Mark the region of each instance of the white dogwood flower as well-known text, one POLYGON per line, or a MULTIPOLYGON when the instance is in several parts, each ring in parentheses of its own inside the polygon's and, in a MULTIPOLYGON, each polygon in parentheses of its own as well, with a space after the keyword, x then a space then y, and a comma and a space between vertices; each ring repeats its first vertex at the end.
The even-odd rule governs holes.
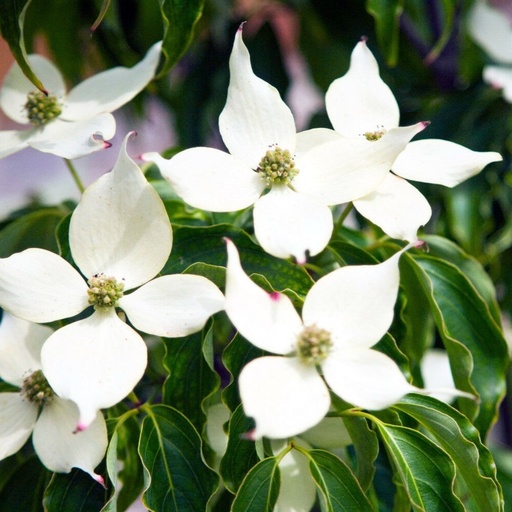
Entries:
POLYGON ((106 141, 114 136, 116 128, 115 120, 111 113, 125 104, 145 88, 154 75, 160 58, 161 42, 153 45, 148 51, 144 59, 131 68, 118 67, 104 71, 86 79, 67 93, 64 79, 52 62, 40 55, 29 55, 28 59, 32 68, 47 90, 47 95, 40 91, 26 78, 18 64, 14 63, 6 76, 0 91, 0 107, 7 116, 17 123, 32 126, 23 130, 9 130, 0 132, 0 159, 28 147, 44 152, 70 159, 78 158, 110 146, 106 141))
POLYGON ((396 363, 386 355, 371 348, 384 336, 391 323, 399 284, 398 263, 402 250, 382 263, 374 265, 347 266, 330 273, 314 284, 305 299, 301 319, 287 296, 279 293, 268 294, 251 280, 242 269, 238 253, 233 243, 227 240, 228 261, 227 268, 225 310, 233 324, 243 336, 257 347, 279 355, 259 357, 246 365, 239 376, 239 390, 246 415, 255 418, 256 425, 251 437, 285 438, 301 433, 320 422, 328 411, 331 403, 328 388, 319 372, 319 368, 329 387, 340 397, 353 405, 367 409, 382 409, 390 406, 406 394, 418 389, 407 382, 396 363))
MULTIPOLYGON (((452 187, 478 173, 489 163, 502 160, 497 152, 476 152, 449 141, 437 139, 426 139, 409 143, 390 166, 377 186, 371 191, 358 197, 353 203, 356 209, 365 217, 383 229, 385 233, 392 237, 410 241, 416 241, 419 227, 426 224, 431 216, 431 208, 424 196, 414 187, 408 183, 406 179, 452 187)), ((399 126, 399 107, 391 90, 380 77, 378 63, 366 44, 366 40, 362 39, 353 50, 348 72, 330 85, 326 95, 326 106, 329 118, 340 138, 350 139, 356 137, 370 145, 374 144, 390 130, 399 126)), ((319 138, 324 135, 325 140, 331 141, 335 135, 329 130, 315 130, 319 138)))
POLYGON ((0 327, 0 376, 4 381, 21 388, 19 392, 0 392, 0 460, 18 452, 31 435, 35 451, 43 464, 51 471, 69 473, 73 467, 79 468, 88 473, 96 480, 103 484, 103 478, 94 472, 94 468, 102 461, 108 444, 106 424, 101 413, 97 413, 86 432, 74 432, 78 420, 79 412, 77 407, 71 400, 64 400, 55 394, 41 371, 40 351, 45 341, 52 333, 52 329, 17 318, 4 311, 0 327))
POLYGON ((194 207, 217 212, 232 212, 254 205, 254 228, 256 237, 263 248, 272 255, 285 258, 292 256, 300 263, 305 262, 307 254, 315 255, 324 249, 331 237, 333 226, 332 214, 328 206, 344 203, 368 194, 382 181, 396 157, 415 134, 424 128, 424 122, 411 127, 393 129, 373 145, 365 144, 366 140, 348 139, 317 147, 316 134, 307 132, 297 134, 292 113, 275 88, 255 75, 252 70, 249 53, 243 42, 241 26, 236 35, 230 59, 230 81, 226 104, 219 118, 220 133, 229 153, 211 148, 201 147, 188 149, 167 160, 156 153, 143 154, 143 160, 155 162, 178 195, 194 207))
POLYGON ((168 259, 172 244, 172 229, 162 200, 126 152, 127 136, 124 141, 114 169, 89 186, 72 215, 69 232, 69 243, 73 259, 82 275, 62 257, 42 249, 29 249, 0 260, 0 306, 13 314, 31 321, 43 323, 75 316, 90 306, 94 307, 94 314, 58 329, 47 341, 42 351, 42 364, 46 378, 59 396, 73 400, 80 409, 79 429, 86 428, 94 418, 98 409, 112 406, 128 394, 143 375, 147 361, 147 348, 141 336, 116 315, 116 307, 122 308, 131 323, 138 330, 158 336, 174 337, 185 336, 202 328, 209 316, 223 308, 223 295, 213 283, 202 276, 188 275, 167 275, 154 279, 168 259))

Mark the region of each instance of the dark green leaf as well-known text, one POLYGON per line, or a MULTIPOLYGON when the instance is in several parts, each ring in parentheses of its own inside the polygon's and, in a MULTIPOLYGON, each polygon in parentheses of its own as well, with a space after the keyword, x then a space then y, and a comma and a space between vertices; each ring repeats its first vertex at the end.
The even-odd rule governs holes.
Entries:
POLYGON ((154 512, 195 512, 206 509, 207 503, 217 487, 217 476, 204 462, 201 452, 201 438, 187 418, 178 411, 164 404, 144 408, 148 415, 143 421, 139 448, 139 453, 143 462, 148 483, 143 498, 145 505, 154 512))
POLYGON ((280 473, 277 457, 270 457, 261 461, 250 470, 239 489, 231 509, 232 512, 272 512, 278 497, 280 484, 280 473))

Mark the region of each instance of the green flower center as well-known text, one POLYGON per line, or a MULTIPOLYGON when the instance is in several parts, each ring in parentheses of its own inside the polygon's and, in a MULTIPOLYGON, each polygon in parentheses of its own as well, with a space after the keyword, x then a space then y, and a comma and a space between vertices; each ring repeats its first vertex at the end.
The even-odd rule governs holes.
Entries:
POLYGON ((367 140, 372 142, 375 141, 379 140, 386 132, 385 128, 380 128, 373 132, 365 132, 363 135, 367 140))
POLYGON ((276 146, 266 151, 264 156, 260 161, 257 170, 260 176, 266 183, 269 186, 275 183, 289 184, 299 172, 299 170, 295 168, 295 163, 291 153, 287 150, 282 150, 280 147, 276 146))
POLYGON ((314 324, 305 328, 297 338, 297 355, 304 363, 317 365, 323 361, 328 355, 332 347, 332 342, 330 332, 320 328, 314 324))
POLYGON ((37 370, 24 379, 21 390, 22 396, 31 402, 39 405, 50 402, 53 398, 55 394, 41 370, 37 370))
POLYGON ((106 276, 102 274, 96 274, 88 280, 89 287, 88 294, 88 301, 90 305, 93 305, 95 310, 116 307, 120 298, 123 296, 124 284, 123 282, 118 282, 113 276, 106 276))
POLYGON ((50 95, 46 96, 42 91, 35 91, 28 94, 25 106, 30 123, 36 126, 43 126, 60 115, 62 111, 61 105, 58 101, 56 96, 50 95))

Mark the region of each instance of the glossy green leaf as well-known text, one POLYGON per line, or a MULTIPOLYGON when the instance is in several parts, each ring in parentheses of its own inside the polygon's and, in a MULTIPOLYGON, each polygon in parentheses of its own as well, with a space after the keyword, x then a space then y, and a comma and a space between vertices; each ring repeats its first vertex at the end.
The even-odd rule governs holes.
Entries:
POLYGON ((340 459, 333 454, 323 450, 311 450, 308 455, 310 462, 310 468, 312 476, 320 492, 322 506, 322 510, 326 512, 346 512, 350 511, 367 512, 373 512, 374 509, 364 492, 360 484, 348 466, 340 459))
POLYGON ((0 25, 0 31, 3 37, 7 42, 18 64, 28 79, 40 90, 45 92, 44 86, 33 72, 28 62, 23 33, 23 28, 26 11, 30 5, 31 0, 2 0, 1 6, 0 25))
POLYGON ((117 446, 118 436, 117 431, 115 431, 110 439, 106 454, 106 469, 111 485, 110 498, 100 512, 117 512, 118 508, 117 505, 117 492, 116 492, 118 485, 117 470, 118 472, 117 463, 117 446))
POLYGON ((165 76, 167 73, 176 63, 184 53, 193 39, 195 26, 201 16, 204 4, 204 0, 159 0, 160 7, 164 26, 164 34, 162 51, 165 57, 165 62, 159 74, 159 77, 165 76))
POLYGON ((149 510, 156 512, 195 512, 206 509, 207 504, 218 484, 217 476, 204 462, 201 451, 201 438, 190 422, 182 413, 165 405, 145 406, 148 415, 143 421, 139 446, 139 453, 144 465, 147 484, 143 497, 144 503, 149 510))
POLYGON ((183 413, 191 422, 199 433, 201 432, 206 421, 206 416, 202 407, 202 402, 219 388, 219 378, 213 369, 213 363, 211 346, 213 342, 212 334, 213 322, 210 322, 202 331, 185 337, 169 339, 164 338, 166 353, 163 363, 169 373, 163 387, 163 403, 171 406, 183 413), (207 350, 203 349, 207 344, 211 348, 207 350))
POLYGON ((254 422, 245 416, 241 404, 235 410, 229 421, 228 432, 228 443, 227 448, 220 465, 220 473, 223 479, 224 484, 229 491, 235 494, 249 470, 258 462, 258 458, 254 442, 245 438, 244 435, 254 427, 254 422))
POLYGON ((502 333, 492 316, 487 305, 478 292, 465 275, 450 262, 426 255, 414 255, 404 254, 401 260, 403 264, 410 265, 428 300, 438 329, 448 353, 455 382, 459 389, 470 392, 478 392, 480 400, 479 408, 475 402, 467 399, 460 399, 460 408, 470 419, 475 418, 474 423, 484 437, 497 416, 497 408, 505 391, 505 371, 508 361, 507 346, 502 333))
POLYGON ((457 496, 452 492, 455 479, 455 466, 449 456, 430 440, 418 431, 404 427, 375 422, 381 436, 389 457, 392 460, 396 478, 400 480, 407 493, 414 511, 437 512, 443 511, 458 512, 463 512, 464 508, 457 496))
POLYGON ((250 470, 239 489, 236 497, 231 508, 231 512, 272 512, 278 497, 280 484, 280 473, 277 457, 270 457, 261 461, 250 470))
POLYGON ((458 473, 462 476, 466 484, 468 493, 470 493, 479 510, 483 512, 492 510, 497 512, 503 510, 503 505, 500 486, 497 480, 495 464, 489 450, 482 444, 478 432, 467 418, 451 406, 427 396, 409 394, 393 407, 406 413, 419 422, 436 440, 441 447, 446 451, 456 464, 458 473))

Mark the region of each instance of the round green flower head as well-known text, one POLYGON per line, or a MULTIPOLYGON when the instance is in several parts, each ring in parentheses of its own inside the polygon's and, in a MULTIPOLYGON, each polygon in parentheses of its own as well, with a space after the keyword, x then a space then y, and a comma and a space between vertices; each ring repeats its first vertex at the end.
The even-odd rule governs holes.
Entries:
POLYGON ((280 147, 276 146, 267 151, 264 157, 260 160, 257 171, 261 177, 269 187, 273 183, 278 183, 289 184, 299 172, 299 170, 295 168, 295 162, 289 150, 282 150, 280 147))
POLYGON ((24 379, 21 390, 22 396, 31 402, 39 405, 51 401, 55 395, 55 394, 41 370, 37 370, 24 379))
POLYGON ((332 342, 330 333, 326 330, 320 328, 315 325, 312 325, 305 328, 298 337, 297 342, 297 355, 304 363, 317 365, 326 359, 332 347, 332 342))
POLYGON ((95 310, 100 309, 115 307, 118 305, 118 300, 123 296, 124 284, 123 282, 118 282, 113 276, 106 276, 103 274, 96 274, 88 280, 89 287, 88 294, 89 298, 88 299, 89 304, 94 306, 95 310))
POLYGON ((50 95, 46 95, 40 91, 33 91, 28 94, 26 103, 25 104, 25 108, 27 112, 29 122, 35 126, 43 126, 60 115, 62 111, 61 105, 58 101, 56 96, 50 95))

